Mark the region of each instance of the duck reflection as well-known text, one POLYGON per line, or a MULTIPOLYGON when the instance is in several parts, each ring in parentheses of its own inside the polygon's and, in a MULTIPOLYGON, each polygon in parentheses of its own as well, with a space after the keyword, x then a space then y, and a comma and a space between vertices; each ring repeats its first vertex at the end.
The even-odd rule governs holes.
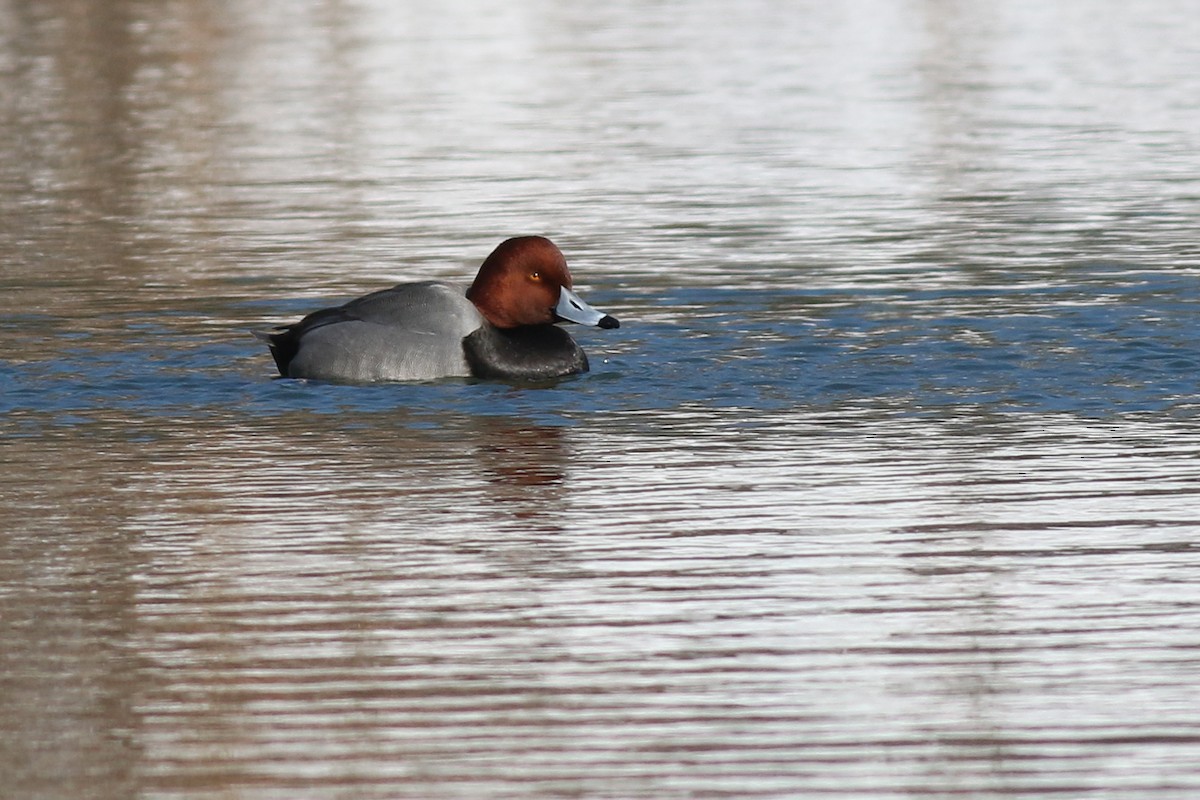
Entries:
POLYGON ((511 507, 518 518, 529 520, 558 516, 565 493, 568 472, 569 448, 561 428, 502 418, 487 418, 482 423, 477 454, 486 479, 491 487, 491 500, 511 507))

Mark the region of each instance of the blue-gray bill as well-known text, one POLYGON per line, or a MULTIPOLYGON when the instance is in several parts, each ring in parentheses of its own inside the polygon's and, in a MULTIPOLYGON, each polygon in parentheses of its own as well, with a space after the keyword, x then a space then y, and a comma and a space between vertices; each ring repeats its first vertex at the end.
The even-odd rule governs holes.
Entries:
POLYGON ((609 329, 619 328, 619 320, 592 307, 567 288, 563 287, 560 291, 560 297, 555 309, 555 313, 560 319, 586 325, 609 329))

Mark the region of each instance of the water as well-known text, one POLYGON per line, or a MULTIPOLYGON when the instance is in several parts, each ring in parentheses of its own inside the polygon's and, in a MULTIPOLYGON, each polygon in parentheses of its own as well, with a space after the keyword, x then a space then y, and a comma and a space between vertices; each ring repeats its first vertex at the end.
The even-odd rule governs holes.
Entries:
POLYGON ((1200 792, 1200 603, 1199 246, 1200 22, 1187 2, 610 3, 602 8, 464 0, 428 10, 395 3, 145 3, 0 2, 0 771, 7 792, 19 798, 942 797, 1185 798, 1200 792), (465 279, 503 237, 548 234, 565 250, 584 298, 623 320, 619 331, 573 330, 594 370, 547 388, 470 382, 348 387, 273 379, 271 358, 249 332, 402 279, 465 279))

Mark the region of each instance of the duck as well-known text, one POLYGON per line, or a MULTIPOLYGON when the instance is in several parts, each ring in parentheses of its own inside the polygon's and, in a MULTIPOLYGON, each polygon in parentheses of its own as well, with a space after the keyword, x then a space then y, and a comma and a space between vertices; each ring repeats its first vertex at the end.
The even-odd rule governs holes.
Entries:
POLYGON ((505 240, 486 257, 469 287, 438 281, 409 282, 361 296, 338 306, 316 310, 294 323, 255 334, 266 343, 281 376, 339 383, 369 383, 399 381, 425 381, 456 377, 500 380, 514 382, 550 380, 589 371, 589 362, 584 351, 557 322, 570 322, 607 329, 619 328, 618 319, 590 306, 573 291, 573 280, 562 251, 543 236, 519 236, 505 240))

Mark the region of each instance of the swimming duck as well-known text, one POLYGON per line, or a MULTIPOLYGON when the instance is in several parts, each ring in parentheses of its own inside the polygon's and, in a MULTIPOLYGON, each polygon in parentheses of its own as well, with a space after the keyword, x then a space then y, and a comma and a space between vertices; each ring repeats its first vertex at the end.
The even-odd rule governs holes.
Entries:
POLYGON ((550 240, 539 236, 523 236, 505 240, 484 261, 469 289, 439 281, 408 283, 368 294, 340 306, 315 311, 293 324, 255 334, 267 342, 281 376, 349 383, 426 380, 457 376, 507 380, 545 380, 588 371, 587 355, 556 322, 565 321, 611 329, 620 327, 618 320, 590 306, 572 291, 572 278, 562 252, 550 240))

